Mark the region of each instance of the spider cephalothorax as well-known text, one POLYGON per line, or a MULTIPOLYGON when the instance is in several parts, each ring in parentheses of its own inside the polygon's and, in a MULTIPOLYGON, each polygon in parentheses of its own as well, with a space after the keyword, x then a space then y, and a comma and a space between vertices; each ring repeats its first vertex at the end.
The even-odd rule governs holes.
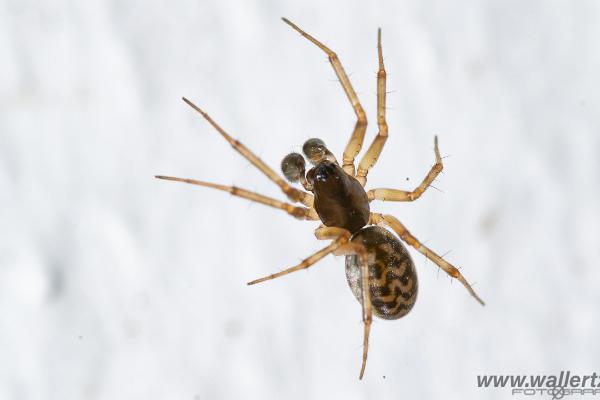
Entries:
POLYGON ((352 176, 346 173, 338 164, 335 158, 320 139, 310 139, 303 145, 303 152, 314 166, 306 174, 304 160, 299 153, 291 153, 284 158, 281 165, 283 174, 292 183, 300 181, 306 190, 312 191, 314 197, 313 206, 323 224, 328 227, 335 227, 345 229, 353 233, 368 224, 370 212, 369 201, 363 186, 352 176))
POLYGON ((353 132, 344 151, 341 166, 321 139, 310 139, 303 145, 303 153, 313 166, 307 173, 305 158, 299 153, 288 154, 281 163, 282 172, 289 182, 302 184, 304 191, 291 186, 240 142, 234 139, 200 108, 185 98, 185 102, 198 112, 240 153, 276 184, 289 199, 301 205, 287 203, 244 189, 189 179, 161 176, 156 178, 183 182, 217 189, 282 210, 299 219, 322 222, 314 232, 318 240, 331 240, 330 244, 293 267, 247 283, 251 285, 273 279, 309 267, 328 254, 346 255, 346 277, 351 290, 361 305, 364 325, 362 362, 359 377, 363 377, 367 358, 372 314, 384 319, 398 319, 410 311, 414 304, 418 293, 417 276, 413 261, 401 240, 427 257, 452 277, 458 279, 476 300, 483 303, 463 276, 456 268, 416 239, 399 220, 392 216, 370 212, 370 202, 374 200, 389 201, 414 201, 422 195, 441 171, 443 167, 436 136, 434 140, 435 162, 419 186, 411 191, 382 188, 365 190, 367 175, 379 157, 388 137, 388 126, 385 118, 386 78, 381 45, 381 30, 378 33, 377 116, 378 133, 356 168, 355 159, 362 147, 367 123, 366 115, 336 53, 284 17, 286 23, 326 53, 357 117, 353 132), (381 226, 391 229, 397 236, 381 226))

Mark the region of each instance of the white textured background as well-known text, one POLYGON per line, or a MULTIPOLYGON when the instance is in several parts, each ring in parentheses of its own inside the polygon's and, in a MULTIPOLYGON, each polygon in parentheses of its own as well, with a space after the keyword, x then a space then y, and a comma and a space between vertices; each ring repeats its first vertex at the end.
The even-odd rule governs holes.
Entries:
MULTIPOLYGON (((323 399, 510 398, 510 391, 476 388, 476 374, 529 374, 600 371, 599 260, 600 254, 600 4, 596 1, 373 1, 215 1, 48 1, 2 0, 0 12, 0 399, 323 399), (438 134, 446 168, 436 185, 414 204, 374 204, 374 209, 395 214, 421 239, 459 266, 489 305, 481 308, 462 288, 413 251, 420 278, 420 296, 412 313, 398 321, 375 321, 365 380, 358 382, 362 335, 360 308, 344 281, 343 258, 328 258, 310 270, 250 288, 244 282, 292 265, 324 245, 312 237, 313 223, 295 221, 280 212, 214 191, 155 180, 153 174, 169 174, 237 185, 281 198, 275 187, 229 147, 208 124, 180 101, 182 94, 197 102, 228 130, 277 169, 281 158, 312 136, 322 137, 339 156, 354 124, 354 115, 323 53, 279 20, 287 16, 338 52, 371 119, 375 120, 376 29, 381 25, 388 74, 390 139, 369 180, 370 186, 415 187, 433 162, 433 135, 438 134)), ((372 124, 367 131, 367 144, 376 132, 372 124)))

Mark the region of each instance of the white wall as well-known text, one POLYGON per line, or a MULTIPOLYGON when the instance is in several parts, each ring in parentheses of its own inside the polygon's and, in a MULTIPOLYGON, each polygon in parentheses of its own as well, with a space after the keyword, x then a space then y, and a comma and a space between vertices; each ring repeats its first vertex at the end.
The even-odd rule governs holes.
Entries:
MULTIPOLYGON (((373 1, 199 1, 44 1, 2 1, 0 16, 0 399, 202 399, 507 398, 510 389, 477 389, 477 374, 593 373, 600 357, 598 304, 600 195, 600 5, 593 1, 373 1), (438 134, 446 170, 424 197, 414 204, 374 204, 373 208, 396 215, 422 240, 460 267, 488 304, 481 308, 463 289, 413 250, 420 280, 419 300, 411 313, 399 321, 375 321, 365 379, 358 382, 362 337, 360 307, 345 284, 342 258, 329 257, 310 270, 249 288, 245 282, 290 266, 325 245, 312 237, 315 224, 295 221, 280 212, 214 191, 155 180, 153 174, 169 174, 237 185, 283 199, 274 186, 228 146, 209 125, 179 100, 182 94, 199 103, 225 128, 277 169, 281 158, 311 137, 321 137, 340 156, 354 123, 354 115, 323 53, 280 21, 285 15, 337 51, 373 123, 375 119, 376 28, 381 26, 388 74, 390 139, 369 180, 369 186, 414 188, 433 162, 433 135, 438 134)), ((371 123, 366 140, 377 132, 371 123)))

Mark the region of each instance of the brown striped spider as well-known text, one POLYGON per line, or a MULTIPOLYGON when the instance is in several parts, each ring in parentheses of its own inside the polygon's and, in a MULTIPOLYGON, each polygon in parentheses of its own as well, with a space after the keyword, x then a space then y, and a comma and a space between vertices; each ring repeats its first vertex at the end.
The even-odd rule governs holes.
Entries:
POLYGON ((290 183, 300 183, 305 190, 300 190, 291 186, 252 152, 240 142, 234 139, 205 112, 186 98, 182 99, 213 126, 231 146, 276 184, 291 201, 303 205, 294 205, 234 186, 226 186, 190 179, 162 176, 156 178, 181 182, 218 189, 284 211, 298 219, 322 222, 315 231, 317 240, 331 240, 330 244, 293 267, 247 283, 252 285, 308 268, 329 254, 345 255, 347 281, 354 295, 362 306, 362 317, 364 324, 362 361, 359 378, 363 378, 368 352, 370 328, 373 314, 383 319, 397 319, 407 314, 414 305, 418 290, 417 276, 413 261, 401 240, 411 246, 431 260, 453 278, 457 279, 479 303, 484 304, 457 268, 418 241, 399 220, 392 216, 370 212, 370 202, 374 200, 391 201, 415 201, 423 194, 443 168, 436 136, 434 140, 435 163, 419 186, 411 191, 381 188, 364 191, 367 175, 379 157, 388 137, 388 127, 386 121, 386 73, 383 60, 380 29, 378 33, 377 113, 378 133, 355 170, 354 161, 361 149, 367 124, 366 115, 336 53, 287 19, 283 19, 288 25, 325 52, 355 112, 357 119, 353 132, 344 151, 341 166, 321 139, 309 139, 303 146, 303 153, 313 166, 309 171, 305 171, 305 158, 297 153, 288 154, 281 163, 282 173, 290 183), (397 236, 380 226, 390 228, 397 236))

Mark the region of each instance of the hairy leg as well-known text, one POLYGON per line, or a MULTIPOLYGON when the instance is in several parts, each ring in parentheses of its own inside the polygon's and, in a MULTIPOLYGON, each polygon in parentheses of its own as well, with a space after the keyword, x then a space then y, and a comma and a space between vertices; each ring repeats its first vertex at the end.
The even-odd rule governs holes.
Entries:
POLYGON ((379 131, 369 148, 361 160, 358 169, 356 177, 363 187, 365 186, 367 179, 366 177, 369 171, 376 163, 388 138, 388 127, 385 116, 386 110, 386 73, 383 61, 381 39, 381 28, 378 31, 378 50, 379 68, 377 76, 377 120, 379 131))
POLYGON ((361 269, 362 316, 363 322, 363 350, 361 367, 359 375, 359 379, 362 379, 364 375, 368 353, 370 330, 372 322, 372 306, 370 292, 369 270, 368 261, 368 253, 362 244, 350 242, 339 249, 339 254, 350 255, 355 254, 359 256, 361 269))
POLYGON ((393 230, 402 240, 423 254, 441 268, 449 275, 454 278, 456 278, 481 305, 486 305, 483 301, 476 293, 458 269, 449 263, 440 256, 419 242, 406 228, 398 219, 390 215, 386 215, 371 213, 370 220, 370 224, 382 224, 387 226, 393 230))
POLYGON ((205 119, 229 142, 232 147, 255 166, 262 172, 272 181, 279 186, 283 193, 287 195, 289 199, 295 202, 300 202, 309 207, 313 206, 313 195, 292 187, 282 178, 259 158, 240 142, 234 139, 224 130, 205 112, 185 97, 183 97, 183 101, 200 114, 205 119))
POLYGON ((181 182, 199 186, 207 187, 231 193, 232 195, 248 199, 249 200, 286 211, 290 215, 299 219, 310 220, 318 220, 319 218, 315 210, 311 208, 299 207, 253 192, 233 186, 227 186, 191 179, 157 175, 156 178, 166 180, 181 182))
POLYGON ((302 261, 300 264, 271 275, 251 281, 247 285, 252 285, 277 278, 299 270, 306 269, 308 268, 326 256, 334 252, 343 245, 347 244, 350 238, 351 234, 349 231, 339 228, 335 228, 331 230, 323 233, 323 239, 327 238, 331 239, 335 238, 330 245, 318 251, 302 261))
POLYGON ((344 151, 343 158, 343 169, 353 177, 355 174, 354 160, 356 156, 360 151, 363 142, 367 124, 366 115, 362 106, 336 53, 315 38, 304 31, 286 18, 282 18, 283 21, 326 53, 333 68, 355 112, 357 119, 352 135, 344 151))
POLYGON ((412 191, 405 191, 394 189, 380 188, 369 190, 367 194, 369 201, 375 200, 388 201, 413 201, 419 198, 431 184, 443 169, 443 163, 439 152, 437 135, 434 140, 436 162, 418 187, 412 191))

